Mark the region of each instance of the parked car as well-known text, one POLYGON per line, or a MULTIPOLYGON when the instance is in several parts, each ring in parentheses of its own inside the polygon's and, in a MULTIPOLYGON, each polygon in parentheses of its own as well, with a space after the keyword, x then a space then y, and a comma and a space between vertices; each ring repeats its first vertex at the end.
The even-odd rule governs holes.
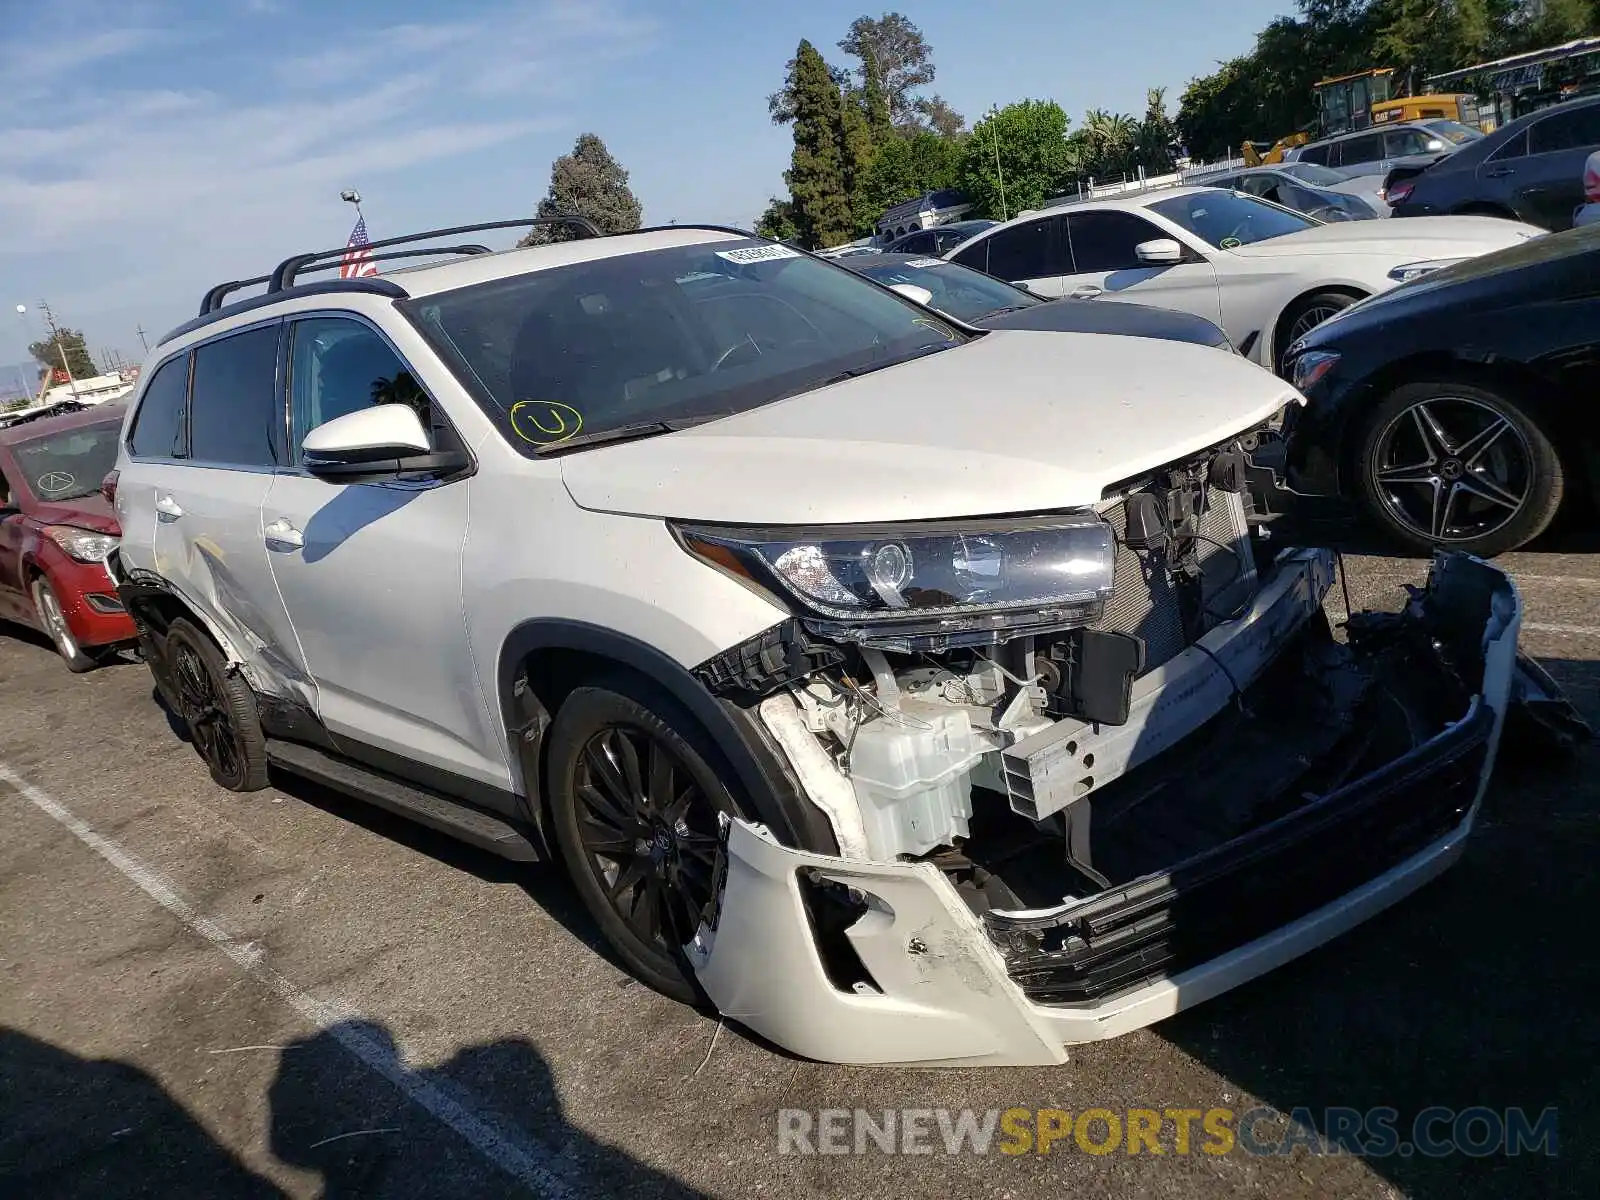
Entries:
POLYGON ((78 401, 65 400, 46 404, 0 412, 0 430, 12 428, 22 424, 72 413, 85 411, 89 406, 78 401))
POLYGON ((1576 209, 1584 203, 1583 174, 1586 160, 1600 147, 1600 95, 1545 108, 1512 121, 1417 174, 1392 173, 1385 189, 1395 217, 1408 217, 1455 213, 1494 215, 1515 219, 1556 231, 1571 227, 1576 209))
POLYGON ((879 247, 866 244, 857 244, 853 243, 819 250, 815 253, 820 257, 828 259, 844 259, 854 257, 875 255, 881 252, 879 247))
POLYGON ((1431 163, 1483 136, 1460 123, 1442 119, 1427 119, 1395 123, 1346 133, 1291 149, 1286 157, 1290 161, 1341 169, 1348 174, 1382 175, 1396 166, 1431 163))
POLYGON ((886 253, 875 257, 846 260, 843 265, 964 323, 985 329, 999 328, 1078 333, 1107 333, 1168 339, 1233 350, 1224 333, 1212 323, 1194 315, 1140 305, 1099 305, 1086 301, 1066 299, 1047 300, 1015 286, 945 259, 886 253))
POLYGON ((1218 189, 1180 187, 1082 203, 1022 216, 983 233, 945 257, 1048 296, 1143 303, 1191 312, 1219 325, 1244 355, 1276 370, 1287 347, 1316 324, 1356 300, 1394 286, 1405 278, 1538 235, 1542 231, 1515 222, 1462 217, 1396 226, 1391 222, 1323 223, 1256 198, 1218 189))
POLYGON ((883 246, 885 252, 939 256, 980 232, 997 224, 994 220, 976 219, 953 222, 907 234, 883 246))
POLYGON ((1352 308, 1310 333, 1290 350, 1290 374, 1310 402, 1290 423, 1287 451, 1288 482, 1297 491, 1353 497, 1379 524, 1412 549, 1451 547, 1486 556, 1514 549, 1543 533, 1563 506, 1600 494, 1600 428, 1594 420, 1593 399, 1600 391, 1600 301, 1593 284, 1600 275, 1600 227, 1550 236, 1443 270, 1352 308))
POLYGON ((1596 150, 1585 162, 1583 180, 1584 202, 1574 214, 1574 225, 1579 227, 1600 222, 1600 150, 1596 150))
POLYGON ((34 628, 48 635, 71 672, 93 669, 105 654, 134 641, 136 632, 102 560, 118 545, 119 526, 99 486, 114 464, 125 409, 111 406, 16 425, 0 431, 0 618, 34 628))
MULTIPOLYGON (((1215 348, 1147 338, 963 327, 844 267, 735 231, 686 225, 610 236, 594 237, 334 282, 300 284, 302 271, 337 268, 344 246, 280 263, 262 296, 225 305, 226 284, 153 351, 124 434, 113 491, 126 536, 111 560, 155 678, 222 787, 248 792, 277 763, 515 860, 560 856, 600 930, 632 973, 672 997, 704 1000, 791 1052, 843 1062, 1059 1063, 1071 1042, 1115 1036, 1240 983, 1373 917, 1461 855, 1512 690, 1520 599, 1502 572, 1463 556, 1445 556, 1408 612, 1370 618, 1335 646, 1322 605, 1334 567, 1327 549, 1258 548, 1246 506, 1244 443, 1300 397, 1283 381, 1215 348)), ((522 220, 377 241, 368 252, 515 224, 522 220)))
POLYGON ((1323 221, 1371 219, 1389 215, 1388 206, 1378 197, 1379 181, 1374 177, 1363 177, 1357 182, 1336 171, 1307 163, 1290 163, 1276 167, 1264 167, 1193 179, 1195 185, 1243 192, 1323 221))

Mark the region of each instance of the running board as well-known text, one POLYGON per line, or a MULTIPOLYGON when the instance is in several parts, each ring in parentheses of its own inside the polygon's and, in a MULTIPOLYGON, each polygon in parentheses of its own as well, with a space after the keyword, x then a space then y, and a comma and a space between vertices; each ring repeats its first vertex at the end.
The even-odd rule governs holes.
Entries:
POLYGON ((513 861, 538 861, 542 855, 522 831, 505 819, 371 770, 311 746, 268 738, 266 750, 269 763, 415 821, 474 846, 513 861))

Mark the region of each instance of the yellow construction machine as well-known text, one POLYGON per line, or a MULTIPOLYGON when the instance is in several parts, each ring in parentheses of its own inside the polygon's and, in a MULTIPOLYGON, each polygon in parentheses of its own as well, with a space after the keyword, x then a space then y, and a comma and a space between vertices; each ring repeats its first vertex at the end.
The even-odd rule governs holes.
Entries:
POLYGON ((1395 68, 1376 68, 1319 81, 1312 87, 1318 116, 1311 127, 1281 137, 1263 153, 1260 143, 1247 141, 1240 147, 1246 164, 1254 166, 1281 162, 1289 150, 1314 139, 1390 123, 1430 118, 1445 118, 1476 128, 1479 122, 1475 99, 1466 94, 1431 94, 1411 96, 1393 96, 1395 68))

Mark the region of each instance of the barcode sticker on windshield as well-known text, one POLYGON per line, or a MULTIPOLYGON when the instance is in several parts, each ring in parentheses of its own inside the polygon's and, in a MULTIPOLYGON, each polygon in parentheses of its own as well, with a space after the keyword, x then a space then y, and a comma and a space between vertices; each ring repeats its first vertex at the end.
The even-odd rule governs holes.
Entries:
POLYGON ((905 265, 913 268, 926 268, 937 267, 945 265, 944 260, 923 258, 923 259, 908 260, 905 265))
POLYGON ((736 264, 747 264, 757 262, 800 257, 799 252, 787 246, 775 245, 758 246, 715 252, 717 256, 736 264))

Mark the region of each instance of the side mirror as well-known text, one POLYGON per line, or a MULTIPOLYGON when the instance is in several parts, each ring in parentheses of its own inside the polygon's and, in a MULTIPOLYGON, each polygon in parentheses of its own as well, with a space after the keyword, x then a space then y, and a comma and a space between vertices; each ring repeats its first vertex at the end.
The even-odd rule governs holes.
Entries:
POLYGON ((466 455, 457 452, 433 453, 428 435, 414 409, 402 403, 388 403, 357 411, 325 422, 308 432, 303 443, 303 463, 309 473, 338 482, 353 482, 390 477, 405 472, 439 472, 459 469, 469 464, 466 455))
POLYGON ((1183 246, 1176 240, 1163 238, 1145 242, 1136 246, 1135 253, 1140 262, 1149 265, 1174 265, 1182 262, 1184 257, 1183 246))
POLYGON ((897 283, 889 286, 891 290, 924 307, 930 306, 933 296, 932 290, 913 284, 897 283))

